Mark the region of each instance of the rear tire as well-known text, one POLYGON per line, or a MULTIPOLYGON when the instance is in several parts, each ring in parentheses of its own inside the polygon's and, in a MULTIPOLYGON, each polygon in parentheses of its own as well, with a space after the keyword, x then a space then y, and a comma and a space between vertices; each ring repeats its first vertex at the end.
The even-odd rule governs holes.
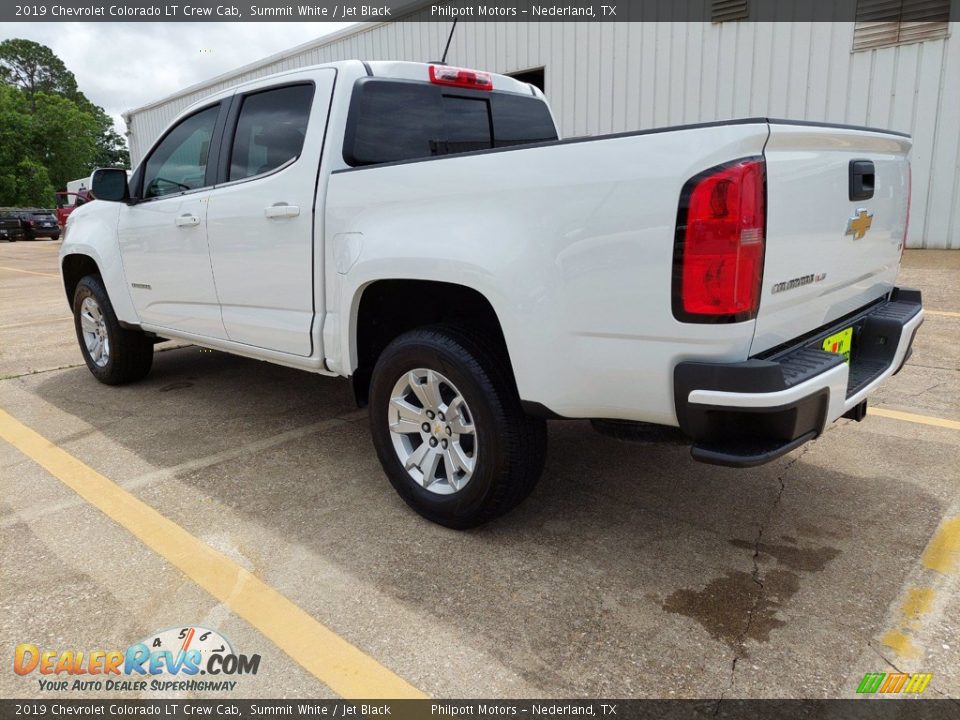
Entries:
POLYGON ((369 409, 372 436, 378 457, 393 487, 411 508, 431 521, 450 528, 464 529, 483 524, 509 511, 529 495, 542 473, 546 450, 546 423, 524 414, 506 357, 481 338, 452 327, 438 326, 409 331, 394 340, 379 357, 371 381, 369 409))
POLYGON ((151 369, 153 356, 153 342, 141 332, 121 327, 99 276, 89 275, 80 280, 75 291, 73 306, 76 332, 81 351, 88 368, 97 380, 107 385, 119 385, 138 381, 145 377, 151 369))

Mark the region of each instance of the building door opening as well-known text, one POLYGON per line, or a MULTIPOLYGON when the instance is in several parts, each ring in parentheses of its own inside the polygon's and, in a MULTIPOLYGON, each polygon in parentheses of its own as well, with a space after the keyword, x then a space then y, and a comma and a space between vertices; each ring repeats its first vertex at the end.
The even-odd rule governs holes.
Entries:
POLYGON ((507 73, 507 75, 516 79, 522 82, 528 83, 533 85, 542 91, 545 91, 545 67, 538 68, 512 73, 507 73))

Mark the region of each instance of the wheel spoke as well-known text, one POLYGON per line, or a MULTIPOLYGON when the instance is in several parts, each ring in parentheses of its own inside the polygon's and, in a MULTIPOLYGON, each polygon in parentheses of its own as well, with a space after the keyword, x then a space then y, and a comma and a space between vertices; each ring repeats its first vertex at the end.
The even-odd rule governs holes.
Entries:
POLYGON ((80 317, 82 329, 87 332, 95 332, 97 327, 97 323, 90 313, 86 312, 87 313, 81 313, 80 317))
POLYGON ((443 451, 443 462, 445 469, 446 478, 451 487, 458 491, 459 485, 457 474, 457 470, 455 466, 455 461, 452 455, 451 448, 443 451))
POLYGON ((424 462, 421 466, 421 470, 423 474, 423 485, 425 488, 432 484, 436 478, 436 473, 441 456, 439 452, 435 449, 430 449, 424 462))
POLYGON ((415 467, 420 466, 425 456, 431 450, 427 442, 423 442, 420 446, 409 455, 404 463, 405 467, 408 471, 415 467))
POLYGON ((461 396, 457 396, 450 404, 447 415, 447 421, 454 433, 461 435, 474 433, 474 426, 472 421, 466 421, 463 416, 463 411, 465 404, 461 396))
POLYGON ((427 370, 425 379, 423 383, 420 387, 422 390, 426 399, 425 406, 435 411, 441 410, 444 403, 440 393, 440 381, 436 373, 431 370, 427 370))
POLYGON ((409 434, 420 433, 424 415, 423 410, 415 407, 402 398, 398 397, 393 397, 390 404, 391 414, 390 428, 392 432, 403 434, 409 434))
POLYGON ((455 472, 462 472, 469 474, 473 472, 474 466, 474 458, 467 456, 458 442, 454 442, 448 448, 447 453, 450 457, 450 460, 454 467, 455 472))
POLYGON ((412 370, 407 376, 407 384, 418 400, 424 409, 431 409, 430 399, 417 373, 412 370))

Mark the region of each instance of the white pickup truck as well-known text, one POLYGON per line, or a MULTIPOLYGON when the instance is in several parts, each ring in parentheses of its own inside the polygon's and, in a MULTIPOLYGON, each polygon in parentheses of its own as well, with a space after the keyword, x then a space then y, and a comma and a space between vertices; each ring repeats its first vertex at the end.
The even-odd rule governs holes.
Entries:
POLYGON ((910 137, 888 131, 755 118, 560 141, 542 92, 513 78, 440 65, 347 61, 279 74, 234 87, 187 109, 159 138, 129 180, 121 170, 97 170, 92 181, 97 200, 71 214, 60 256, 63 279, 83 357, 95 378, 110 385, 140 380, 150 371, 154 343, 165 337, 321 374, 351 377, 358 402, 369 406, 372 438, 386 475, 405 501, 428 519, 453 527, 471 527, 503 513, 528 495, 543 469, 547 418, 579 418, 680 427, 699 461, 742 467, 768 462, 817 436, 839 417, 863 418, 867 396, 904 365, 922 316, 920 292, 894 286, 908 224, 910 137))

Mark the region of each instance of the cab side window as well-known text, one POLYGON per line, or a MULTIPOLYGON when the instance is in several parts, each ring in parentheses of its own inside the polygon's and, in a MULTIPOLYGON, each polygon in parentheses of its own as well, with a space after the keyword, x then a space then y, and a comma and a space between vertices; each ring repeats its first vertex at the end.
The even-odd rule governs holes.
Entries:
POLYGON ((234 181, 270 172, 299 157, 304 143, 314 91, 312 83, 271 89, 244 96, 239 114, 231 152, 229 180, 234 181))
POLYGON ((208 154, 220 108, 219 104, 196 113, 184 119, 167 134, 146 162, 143 185, 143 198, 152 198, 196 189, 204 187, 208 154))

